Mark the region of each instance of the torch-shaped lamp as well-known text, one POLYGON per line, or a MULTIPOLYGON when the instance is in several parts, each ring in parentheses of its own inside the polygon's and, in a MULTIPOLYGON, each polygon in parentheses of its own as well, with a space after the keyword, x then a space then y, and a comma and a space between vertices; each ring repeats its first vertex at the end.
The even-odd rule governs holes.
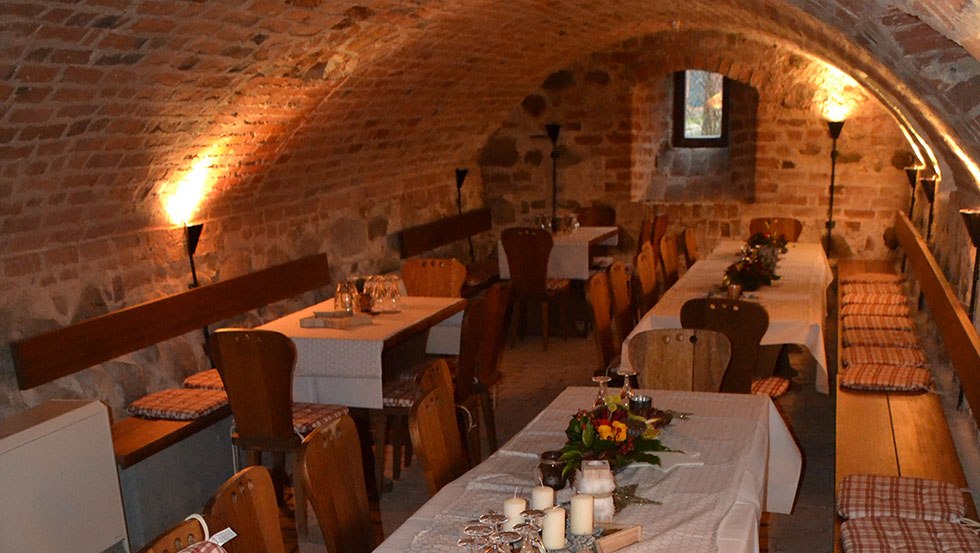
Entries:
POLYGON ((831 175, 829 189, 829 198, 828 215, 826 223, 826 252, 829 258, 832 250, 832 230, 835 225, 833 218, 833 210, 835 194, 836 163, 838 155, 837 142, 841 134, 844 123, 844 121, 828 121, 829 132, 832 139, 831 162, 831 175))
POLYGON ((973 321, 975 310, 975 306, 977 291, 978 272, 980 274, 980 208, 959 210, 961 215, 967 228, 972 244, 976 250, 975 254, 973 274, 969 307, 969 318, 973 321))
POLYGON ((906 167, 905 171, 911 190, 911 197, 908 214, 910 222, 912 220, 916 197, 916 188, 918 181, 918 177, 920 169, 919 167, 906 167))
POLYGON ((552 186, 552 225, 556 225, 557 219, 557 167, 559 155, 557 144, 561 127, 560 124, 554 123, 546 124, 546 129, 548 136, 552 143, 551 159, 553 163, 552 186))
MULTIPOLYGON (((455 171, 457 194, 457 210, 459 215, 463 214, 461 191, 464 182, 468 174, 468 169, 464 168, 457 168, 455 171)), ((475 261, 475 255, 472 237, 468 237, 468 242, 471 259, 471 261, 475 261)))
POLYGON ((921 181, 922 189, 930 205, 927 224, 927 228, 926 241, 928 242, 931 237, 931 233, 934 216, 934 205, 937 181, 936 177, 922 178, 921 181))
POLYGON ((185 243, 191 271, 192 281, 189 287, 194 288, 198 287, 199 283, 197 278, 194 257, 203 229, 203 223, 192 225, 184 225, 185 243))

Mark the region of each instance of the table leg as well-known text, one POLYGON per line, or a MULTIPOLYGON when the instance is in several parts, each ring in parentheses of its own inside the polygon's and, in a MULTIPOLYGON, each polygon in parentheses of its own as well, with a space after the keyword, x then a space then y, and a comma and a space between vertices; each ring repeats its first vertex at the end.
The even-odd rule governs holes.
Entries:
POLYGON ((387 418, 381 409, 371 409, 369 412, 369 424, 374 446, 374 472, 377 497, 380 499, 384 485, 385 447, 386 424, 387 418))

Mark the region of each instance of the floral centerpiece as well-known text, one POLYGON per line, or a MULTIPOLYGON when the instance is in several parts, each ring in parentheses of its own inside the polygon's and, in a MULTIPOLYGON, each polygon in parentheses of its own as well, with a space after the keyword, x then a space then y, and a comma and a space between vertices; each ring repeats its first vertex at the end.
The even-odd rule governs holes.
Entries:
POLYGON ((658 440, 661 428, 670 422, 670 414, 654 410, 648 413, 631 413, 628 402, 617 395, 606 396, 605 402, 589 410, 582 410, 572 417, 565 432, 568 440, 561 450, 561 460, 566 462, 563 475, 567 475, 580 467, 582 460, 607 460, 612 468, 620 468, 636 461, 659 465, 660 461, 654 452, 671 451, 658 440))
POLYGON ((739 253, 737 260, 726 268, 722 281, 723 286, 738 285, 745 291, 754 291, 765 285, 769 285, 780 278, 775 272, 779 254, 788 252, 785 236, 760 232, 752 235, 739 253))

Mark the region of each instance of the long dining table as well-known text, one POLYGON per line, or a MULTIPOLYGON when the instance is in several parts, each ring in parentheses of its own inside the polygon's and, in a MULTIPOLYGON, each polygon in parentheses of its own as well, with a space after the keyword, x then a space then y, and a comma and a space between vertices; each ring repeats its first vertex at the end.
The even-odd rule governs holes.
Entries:
MULTIPOLYGON (((801 454, 772 401, 766 396, 647 390, 637 391, 652 396, 655 407, 689 413, 686 419, 676 419, 662 432, 661 441, 676 452, 661 453, 661 466, 631 465, 616 474, 617 486, 636 484, 637 495, 660 503, 628 506, 614 516, 612 524, 642 526, 642 541, 628 549, 633 552, 684 553, 712 552, 733 553, 753 553, 759 550, 758 528, 762 511, 789 513, 792 509, 802 465, 801 454)), ((529 500, 532 487, 538 484, 535 469, 541 452, 560 448, 565 440, 564 429, 577 410, 590 407, 596 395, 596 388, 572 387, 566 389, 523 429, 486 460, 440 490, 374 551, 380 553, 415 551, 456 553, 462 527, 490 510, 501 511, 505 499, 517 494, 529 500)), ((569 501, 572 492, 569 486, 557 493, 557 502, 569 501)))
MULTIPOLYGON (((824 323, 827 311, 826 290, 833 280, 833 272, 820 244, 789 243, 787 252, 779 257, 776 273, 781 277, 770 286, 763 286, 755 291, 743 293, 741 299, 761 303, 769 313, 769 326, 761 341, 761 345, 798 344, 806 346, 816 362, 817 374, 815 385, 819 392, 828 393, 829 385, 825 345, 824 323)), ((680 328, 680 309, 687 300, 706 297, 711 294, 721 294, 720 285, 725 269, 733 262, 744 243, 737 241, 723 241, 704 259, 698 261, 685 273, 641 319, 623 342, 621 363, 629 368, 628 343, 636 334, 647 330, 680 328)))

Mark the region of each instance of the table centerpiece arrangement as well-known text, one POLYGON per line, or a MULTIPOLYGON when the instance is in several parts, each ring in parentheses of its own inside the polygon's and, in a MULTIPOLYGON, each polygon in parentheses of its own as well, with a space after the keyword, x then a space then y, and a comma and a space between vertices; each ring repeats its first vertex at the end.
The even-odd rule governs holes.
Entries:
POLYGON ((727 267, 722 279, 723 287, 737 286, 744 291, 756 291, 764 285, 771 286, 772 282, 780 278, 776 271, 779 255, 787 252, 787 241, 783 235, 776 235, 766 232, 760 232, 752 235, 739 252, 736 261, 727 267))

